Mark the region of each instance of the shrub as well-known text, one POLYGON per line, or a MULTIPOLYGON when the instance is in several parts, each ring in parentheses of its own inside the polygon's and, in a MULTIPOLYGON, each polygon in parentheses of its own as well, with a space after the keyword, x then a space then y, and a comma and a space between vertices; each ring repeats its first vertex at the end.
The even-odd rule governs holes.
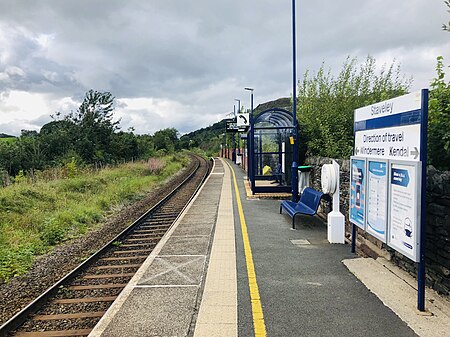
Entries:
POLYGON ((57 244, 63 240, 65 232, 63 228, 60 223, 58 223, 54 218, 47 220, 44 224, 40 234, 40 237, 44 244, 51 246, 57 244))
POLYGON ((444 70, 443 57, 439 56, 437 59, 437 67, 436 65, 437 77, 431 82, 431 89, 429 95, 429 121, 428 128, 429 132, 428 137, 428 162, 441 170, 450 170, 450 81, 446 82, 444 70))
POLYGON ((147 166, 150 174, 155 174, 157 175, 161 173, 165 166, 165 164, 163 160, 159 158, 149 158, 147 162, 147 166))
POLYGON ((338 158, 344 158, 350 156, 353 150, 353 117, 355 109, 364 106, 401 95, 407 92, 410 82, 400 75, 400 67, 393 62, 389 67, 383 66, 377 76, 376 71, 376 62, 374 58, 368 56, 364 64, 358 67, 356 58, 347 59, 337 77, 332 76, 330 70, 325 71, 324 64, 312 77, 307 71, 299 86, 297 115, 299 121, 301 150, 304 154, 338 158))

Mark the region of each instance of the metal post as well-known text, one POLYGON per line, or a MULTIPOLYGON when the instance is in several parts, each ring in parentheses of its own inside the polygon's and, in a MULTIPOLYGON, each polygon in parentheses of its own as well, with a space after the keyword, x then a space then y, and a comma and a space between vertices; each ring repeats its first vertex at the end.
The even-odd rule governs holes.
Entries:
POLYGON ((256 164, 255 166, 256 161, 255 154, 255 149, 254 128, 254 124, 253 117, 251 114, 250 119, 250 128, 251 126, 250 133, 250 151, 249 158, 251 158, 251 163, 249 166, 249 168, 251 183, 252 194, 254 194, 255 188, 255 170, 256 164))
MULTIPOLYGON (((253 114, 253 93, 254 89, 253 88, 245 87, 244 90, 247 90, 251 92, 250 112, 250 116, 249 121, 250 121, 249 125, 251 129, 252 128, 253 114)), ((253 156, 253 152, 251 152, 251 148, 252 147, 248 146, 248 155, 247 176, 250 177, 251 177, 251 170, 252 166, 250 158, 253 156)), ((250 136, 250 141, 248 138, 247 141, 249 145, 252 141, 250 136)))
POLYGON ((296 88, 296 27, 295 18, 296 14, 295 7, 295 0, 292 0, 292 36, 293 58, 293 93, 292 91, 293 99, 293 136, 294 140, 293 149, 292 175, 292 201, 297 203, 298 199, 298 138, 296 111, 297 100, 296 95, 297 95, 296 88))
POLYGON ((262 146, 262 134, 260 129, 259 134, 259 147, 258 152, 260 153, 259 156, 259 170, 260 168, 259 174, 262 175, 263 173, 263 156, 262 151, 263 153, 262 146))
MULTIPOLYGON (((253 89, 251 89, 251 102, 250 119, 249 117, 250 123, 250 127, 251 127, 253 120, 253 100, 254 98, 253 93, 253 89)), ((251 166, 249 164, 248 167, 248 171, 249 171, 251 166)), ((252 160, 252 165, 253 163, 253 158, 252 160)), ((252 188, 252 193, 253 191, 253 186, 252 188)), ((248 157, 250 158, 249 154, 248 157)), ((252 141, 253 143, 253 138, 252 141)), ((253 153, 252 154, 253 156, 253 153)))
POLYGON ((422 104, 421 108, 422 112, 421 117, 421 148, 420 152, 421 168, 421 202, 420 225, 420 255, 418 269, 418 305, 417 307, 419 311, 425 311, 425 300, 426 266, 425 249, 426 242, 425 238, 426 234, 426 192, 427 174, 426 170, 427 164, 427 146, 428 112, 428 89, 422 89, 422 104))
MULTIPOLYGON (((233 163, 236 163, 236 146, 235 133, 234 131, 230 134, 232 134, 232 158, 233 163)), ((236 116, 236 108, 234 104, 233 109, 233 114, 235 118, 236 116)))
POLYGON ((357 229, 355 224, 352 224, 352 239, 351 248, 351 252, 354 253, 356 252, 356 239, 357 229))
MULTIPOLYGON (((240 112, 240 99, 235 99, 238 103, 238 110, 236 115, 236 111, 234 114, 234 115, 236 119, 236 123, 237 121, 237 114, 241 113, 240 112)), ((240 146, 238 146, 237 153, 240 154, 240 146)), ((238 145, 240 145, 239 138, 238 140, 238 145)))

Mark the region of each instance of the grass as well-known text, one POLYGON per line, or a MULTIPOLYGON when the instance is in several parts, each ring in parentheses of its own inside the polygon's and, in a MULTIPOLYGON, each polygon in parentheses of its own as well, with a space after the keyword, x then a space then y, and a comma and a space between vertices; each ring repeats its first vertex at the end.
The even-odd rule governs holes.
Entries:
POLYGON ((106 215, 112 213, 123 205, 138 199, 144 194, 175 173, 188 163, 186 158, 165 157, 160 169, 156 171, 147 163, 143 162, 125 164, 115 168, 108 168, 96 173, 90 173, 80 174, 72 178, 60 179, 48 182, 39 182, 32 184, 25 182, 9 186, 0 190, 0 279, 6 281, 12 277, 25 273, 29 268, 36 256, 48 252, 51 248, 60 243, 87 233, 98 225, 106 215))
POLYGON ((2 142, 10 144, 18 140, 17 139, 16 137, 6 137, 4 138, 0 138, 0 142, 2 142))

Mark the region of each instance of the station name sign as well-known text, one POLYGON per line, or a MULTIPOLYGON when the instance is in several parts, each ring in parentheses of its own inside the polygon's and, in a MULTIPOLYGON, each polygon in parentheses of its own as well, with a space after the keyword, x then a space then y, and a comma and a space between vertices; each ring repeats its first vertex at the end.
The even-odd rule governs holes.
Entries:
POLYGON ((418 91, 413 93, 358 109, 355 112, 354 118, 355 124, 355 143, 354 151, 355 155, 383 159, 399 159, 416 161, 420 161, 420 137, 421 127, 420 123, 422 94, 418 91))
POLYGON ((423 111, 428 93, 426 89, 354 110, 354 125, 355 135, 354 156, 351 157, 349 218, 350 222, 376 237, 404 255, 415 261, 419 261, 421 224, 421 209, 420 205, 422 186, 422 179, 421 175, 422 167, 421 151, 426 144, 422 144, 423 120, 423 111))

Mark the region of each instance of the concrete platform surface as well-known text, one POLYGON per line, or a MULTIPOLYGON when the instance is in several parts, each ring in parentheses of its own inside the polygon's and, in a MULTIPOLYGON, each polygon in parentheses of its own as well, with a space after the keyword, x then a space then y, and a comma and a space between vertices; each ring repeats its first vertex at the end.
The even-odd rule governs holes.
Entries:
POLYGON ((181 217, 160 242, 90 335, 108 337, 122 336, 139 337, 151 336, 226 337, 268 336, 287 337, 314 336, 397 336, 450 336, 450 308, 436 296, 428 294, 428 307, 435 316, 420 316, 415 310, 416 295, 413 281, 383 260, 361 259, 352 254, 348 245, 328 244, 326 226, 319 218, 306 216, 296 218, 296 230, 291 230, 291 219, 285 214, 279 214, 279 200, 254 198, 247 195, 243 171, 228 160, 216 159, 214 170, 202 189, 181 217))
POLYGON ((213 173, 202 187, 200 191, 176 222, 161 240, 129 283, 99 322, 89 336, 123 337, 168 336, 187 336, 192 329, 191 325, 195 322, 201 296, 211 243, 217 216, 224 175, 223 165, 219 162, 213 169, 213 173))
POLYGON ((382 258, 376 260, 369 258, 359 258, 343 261, 347 268, 359 279, 364 283, 367 288, 371 291, 388 307, 392 310, 416 332, 419 336, 428 337, 433 337, 450 336, 450 302, 440 296, 434 291, 430 289, 426 289, 426 313, 422 313, 417 310, 417 281, 410 275, 397 267, 390 262, 382 258))

